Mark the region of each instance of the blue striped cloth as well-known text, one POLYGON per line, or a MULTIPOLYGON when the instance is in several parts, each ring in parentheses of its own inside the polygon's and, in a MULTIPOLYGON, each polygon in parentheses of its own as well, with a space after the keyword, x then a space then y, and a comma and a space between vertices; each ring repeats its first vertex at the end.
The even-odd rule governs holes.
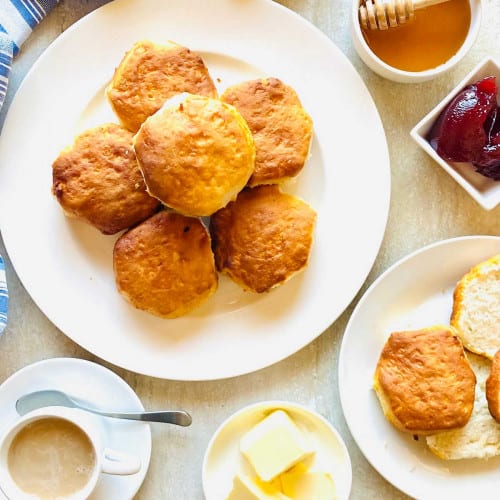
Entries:
MULTIPOLYGON (((7 91, 8 80, 13 58, 17 53, 34 28, 58 2, 58 0, 0 0, 0 110, 4 102, 7 91)), ((0 255, 0 334, 5 328, 7 323, 8 303, 8 294, 4 261, 0 255)))
POLYGON ((0 0, 0 110, 2 106, 6 95, 9 74, 13 58, 19 50, 22 44, 28 37, 34 28, 48 13, 58 2, 58 0, 0 0))
POLYGON ((8 293, 6 279, 5 268, 4 261, 0 255, 0 334, 5 328, 7 323, 8 301, 8 293))

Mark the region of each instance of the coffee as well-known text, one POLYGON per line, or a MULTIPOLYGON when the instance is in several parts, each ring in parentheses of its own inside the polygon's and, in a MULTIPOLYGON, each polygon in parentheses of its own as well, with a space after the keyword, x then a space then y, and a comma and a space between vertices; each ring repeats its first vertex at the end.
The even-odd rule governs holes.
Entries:
POLYGON ((53 500, 72 495, 86 486, 96 465, 96 458, 93 446, 87 435, 76 425, 64 419, 56 417, 46 417, 26 425, 14 438, 9 448, 7 460, 9 472, 19 488, 44 500, 53 500))

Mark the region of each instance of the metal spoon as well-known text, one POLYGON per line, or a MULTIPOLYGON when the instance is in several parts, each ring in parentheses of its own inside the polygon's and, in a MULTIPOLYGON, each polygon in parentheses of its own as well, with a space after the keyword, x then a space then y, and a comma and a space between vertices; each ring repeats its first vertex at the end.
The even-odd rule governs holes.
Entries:
POLYGON ((99 415, 106 417, 134 420, 156 422, 169 423, 181 426, 189 426, 193 422, 191 417, 186 411, 169 411, 123 412, 107 412, 98 410, 87 406, 72 398, 63 392, 55 390, 44 390, 34 392, 21 396, 16 403, 16 409, 19 415, 23 415, 33 410, 49 406, 61 406, 81 409, 99 415))

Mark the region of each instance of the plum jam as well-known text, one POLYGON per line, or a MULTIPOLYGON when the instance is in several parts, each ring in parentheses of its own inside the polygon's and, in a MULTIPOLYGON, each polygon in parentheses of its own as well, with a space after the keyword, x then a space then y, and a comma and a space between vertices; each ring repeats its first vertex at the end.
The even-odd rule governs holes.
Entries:
POLYGON ((495 180, 500 180, 500 109, 497 103, 497 94, 498 90, 495 76, 489 76, 464 88, 451 102, 438 118, 432 128, 428 138, 431 145, 444 160, 455 162, 471 162, 478 173, 495 180))

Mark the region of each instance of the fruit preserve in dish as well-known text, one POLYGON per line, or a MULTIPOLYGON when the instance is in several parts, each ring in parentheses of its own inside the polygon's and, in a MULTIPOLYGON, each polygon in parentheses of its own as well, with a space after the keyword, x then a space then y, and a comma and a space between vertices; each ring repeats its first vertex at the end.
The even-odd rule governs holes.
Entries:
POLYGON ((497 103, 497 96, 498 88, 495 76, 488 76, 477 82, 467 86, 454 98, 437 119, 429 134, 428 139, 431 145, 444 160, 456 162, 469 162, 473 164, 476 171, 485 176, 500 181, 500 109, 497 103))

